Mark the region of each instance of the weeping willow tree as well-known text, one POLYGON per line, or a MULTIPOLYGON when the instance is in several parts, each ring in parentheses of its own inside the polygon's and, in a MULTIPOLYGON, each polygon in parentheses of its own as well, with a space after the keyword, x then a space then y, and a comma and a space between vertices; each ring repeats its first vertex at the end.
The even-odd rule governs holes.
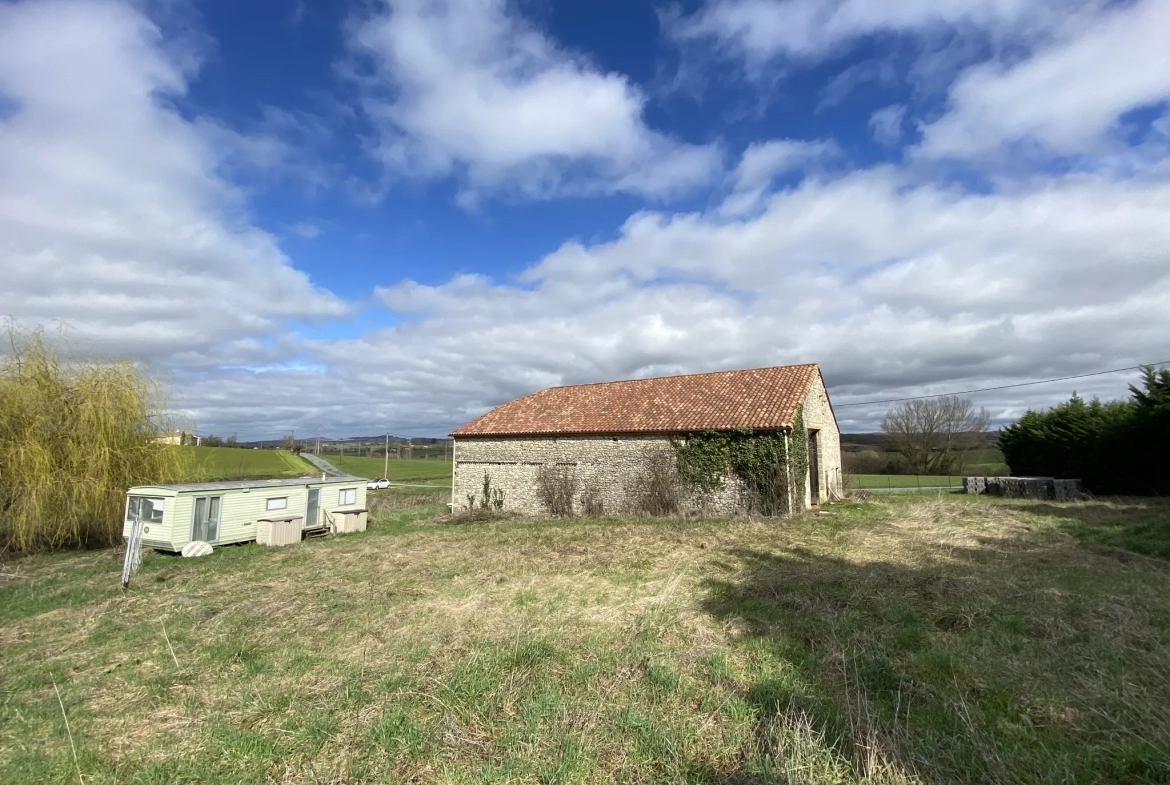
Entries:
POLYGON ((10 325, 0 359, 0 552, 32 552, 63 548, 108 546, 121 539, 126 489, 134 485, 175 481, 188 475, 189 467, 181 449, 156 443, 163 403, 162 388, 131 363, 106 363, 90 360, 66 361, 46 342, 42 331, 28 333, 10 325))

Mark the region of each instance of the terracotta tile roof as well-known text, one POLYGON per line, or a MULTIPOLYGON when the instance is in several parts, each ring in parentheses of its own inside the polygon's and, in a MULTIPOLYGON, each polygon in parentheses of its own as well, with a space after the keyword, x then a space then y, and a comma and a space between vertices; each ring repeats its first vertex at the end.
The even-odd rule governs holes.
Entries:
POLYGON ((693 433, 711 430, 730 430, 743 427, 764 430, 776 430, 791 427, 797 405, 804 403, 813 380, 821 373, 816 363, 766 368, 550 388, 496 408, 452 433, 456 437, 661 433, 693 433))

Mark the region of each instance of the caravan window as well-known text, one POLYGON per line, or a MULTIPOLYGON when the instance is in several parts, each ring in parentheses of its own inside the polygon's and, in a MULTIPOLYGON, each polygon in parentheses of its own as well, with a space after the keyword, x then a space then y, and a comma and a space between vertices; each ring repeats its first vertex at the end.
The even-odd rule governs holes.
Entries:
POLYGON ((270 511, 287 509, 288 505, 288 497, 279 497, 275 498, 270 498, 266 500, 266 510, 270 511))
POLYGON ((349 489, 341 489, 339 492, 339 505, 351 505, 356 504, 356 500, 357 488, 351 488, 349 489))
POLYGON ((165 499, 156 497, 129 496, 128 500, 126 518, 127 522, 133 522, 137 516, 145 523, 162 523, 165 507, 165 499))

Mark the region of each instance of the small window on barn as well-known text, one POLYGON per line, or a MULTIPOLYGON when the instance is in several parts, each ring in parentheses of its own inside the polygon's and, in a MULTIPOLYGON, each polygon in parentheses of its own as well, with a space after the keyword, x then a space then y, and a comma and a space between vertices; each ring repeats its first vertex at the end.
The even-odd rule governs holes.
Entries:
POLYGON ((268 498, 266 501, 266 510, 271 511, 288 509, 288 497, 277 497, 275 498, 268 498))
POLYGON ((351 505, 356 504, 357 488, 339 489, 339 505, 351 505))

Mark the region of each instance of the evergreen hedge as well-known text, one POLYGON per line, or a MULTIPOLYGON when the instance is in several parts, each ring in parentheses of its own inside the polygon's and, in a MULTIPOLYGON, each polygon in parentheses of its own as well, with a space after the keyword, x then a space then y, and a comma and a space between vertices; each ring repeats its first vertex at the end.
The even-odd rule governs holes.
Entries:
POLYGON ((1157 371, 1146 367, 1141 387, 1130 385, 1131 399, 1104 403, 1096 399, 1087 402, 1075 395, 1068 401, 1046 411, 1029 411, 1016 423, 1000 431, 999 443, 1012 474, 1019 476, 1045 476, 1083 480, 1087 489, 1098 494, 1164 495, 1170 492, 1170 370, 1157 371))

